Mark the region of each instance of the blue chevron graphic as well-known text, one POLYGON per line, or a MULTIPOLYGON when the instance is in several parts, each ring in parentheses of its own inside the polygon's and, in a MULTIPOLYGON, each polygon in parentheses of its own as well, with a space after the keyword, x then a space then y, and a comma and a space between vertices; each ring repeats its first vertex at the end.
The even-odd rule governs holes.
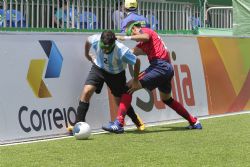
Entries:
POLYGON ((45 78, 57 78, 59 77, 61 72, 63 59, 62 55, 56 45, 54 41, 45 40, 41 40, 39 41, 47 56, 49 60, 48 63, 45 75, 45 78))

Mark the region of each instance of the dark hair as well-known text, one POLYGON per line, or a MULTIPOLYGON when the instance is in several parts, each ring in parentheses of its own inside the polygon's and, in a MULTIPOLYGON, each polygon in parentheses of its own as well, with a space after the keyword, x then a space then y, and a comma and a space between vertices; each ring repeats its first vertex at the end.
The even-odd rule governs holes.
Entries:
POLYGON ((101 37, 101 41, 106 45, 110 45, 114 43, 116 41, 114 40, 118 40, 117 39, 115 35, 114 32, 113 32, 110 30, 106 30, 102 32, 101 37))

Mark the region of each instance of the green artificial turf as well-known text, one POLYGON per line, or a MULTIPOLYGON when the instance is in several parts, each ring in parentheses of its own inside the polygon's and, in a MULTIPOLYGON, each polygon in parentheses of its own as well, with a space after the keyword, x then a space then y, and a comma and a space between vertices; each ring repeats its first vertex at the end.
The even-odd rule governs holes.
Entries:
POLYGON ((229 116, 225 117, 201 120, 204 130, 185 130, 186 123, 180 123, 169 125, 165 125, 154 127, 148 127, 145 132, 140 133, 135 130, 130 130, 123 134, 105 134, 93 135, 87 140, 75 140, 74 137, 65 139, 27 144, 0 147, 0 167, 93 167, 158 167, 245 167, 250 166, 250 114, 243 114, 241 115, 229 116))

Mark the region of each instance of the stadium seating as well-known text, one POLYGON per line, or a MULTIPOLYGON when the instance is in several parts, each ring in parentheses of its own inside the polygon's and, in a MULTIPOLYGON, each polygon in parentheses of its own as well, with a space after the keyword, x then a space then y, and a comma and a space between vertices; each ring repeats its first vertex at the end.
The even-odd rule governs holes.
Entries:
POLYGON ((152 14, 148 14, 146 17, 149 24, 150 24, 150 28, 154 30, 158 30, 158 22, 157 18, 153 15, 152 14))
POLYGON ((0 9, 0 27, 3 27, 4 19, 4 10, 0 9))
POLYGON ((83 29, 97 29, 97 19, 95 14, 91 12, 85 12, 79 15, 80 19, 80 28, 83 29), (92 21, 93 19, 93 23, 92 21))
POLYGON ((14 10, 11 11, 9 10, 6 11, 6 16, 4 16, 5 14, 4 15, 4 10, 2 9, 0 9, 0 27, 3 27, 4 21, 6 18, 6 27, 11 27, 9 26, 16 27, 21 27, 21 24, 24 28, 26 26, 26 22, 25 17, 21 17, 22 15, 20 11, 14 10), (12 21, 11 19, 12 17, 12 21))

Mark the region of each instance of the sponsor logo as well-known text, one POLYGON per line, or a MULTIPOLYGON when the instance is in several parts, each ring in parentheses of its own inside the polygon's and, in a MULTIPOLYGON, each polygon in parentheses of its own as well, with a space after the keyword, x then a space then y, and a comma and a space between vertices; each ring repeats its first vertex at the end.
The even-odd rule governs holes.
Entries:
MULTIPOLYGON (((175 62, 177 57, 175 51, 171 52, 172 62, 173 69, 175 74, 172 79, 171 82, 171 93, 172 97, 185 106, 194 107, 196 104, 194 91, 192 79, 192 75, 188 64, 176 64, 175 62)), ((151 91, 144 88, 144 92, 143 96, 133 96, 135 103, 136 106, 143 111, 148 112, 152 111, 154 107, 158 110, 156 111, 161 111, 167 108, 166 104, 161 101, 160 97, 160 93, 158 89, 155 89, 151 91)), ((117 113, 117 109, 114 104, 113 106, 114 101, 110 92, 109 91, 110 110, 111 120, 115 120, 117 113)), ((129 71, 132 78, 133 75, 133 70, 132 66, 129 66, 129 71)))
MULTIPOLYGON (((27 80, 35 95, 39 98, 47 98, 52 96, 42 78, 44 69, 45 67, 46 59, 32 59, 30 63, 28 72, 27 76, 27 80)), ((63 58, 61 54, 54 41, 44 40, 40 40, 39 42, 42 47, 48 58, 48 62, 45 75, 44 79, 45 78, 59 78, 62 66, 63 58)))
POLYGON ((28 133, 32 131, 44 131, 53 130, 54 128, 58 129, 62 129, 64 127, 68 127, 69 123, 70 124, 72 125, 76 123, 76 118, 75 120, 76 115, 76 111, 73 107, 65 108, 45 109, 43 109, 39 111, 36 109, 30 109, 26 106, 23 106, 19 108, 18 118, 20 126, 24 132, 28 133), (31 121, 26 121, 26 120, 30 120, 31 121))
MULTIPOLYGON (((189 64, 178 64, 180 65, 173 64, 173 69, 175 74, 172 79, 171 82, 172 90, 171 88, 172 97, 177 100, 183 105, 191 106, 195 106, 195 102, 194 91, 192 81, 192 77, 190 69, 188 65, 189 64)), ((146 93, 149 97, 149 101, 144 101, 139 97, 136 98, 136 105, 144 111, 148 112, 152 111, 153 107, 155 106, 159 111, 166 108, 166 106, 159 98, 160 94, 158 90, 155 89, 152 91, 145 89, 146 93)), ((171 56, 173 61, 176 61, 176 55, 174 51, 171 54, 171 56)))
MULTIPOLYGON (((47 66, 46 68, 46 63, 47 59, 34 59, 30 61, 30 63, 27 76, 27 80, 34 93, 36 97, 41 98, 47 98, 52 96, 43 79, 54 78, 59 78, 60 76, 63 60, 62 54, 61 54, 54 41, 46 40, 40 40, 39 42, 44 51, 47 56, 48 60, 47 66), (46 70, 44 75, 44 69, 46 70)), ((18 115, 18 119, 20 126, 24 132, 28 133, 34 131, 38 132, 43 131, 49 131, 55 129, 61 129, 64 127, 68 127, 69 124, 74 124, 76 120, 76 110, 72 107, 61 108, 57 107, 53 109, 31 109, 27 106, 23 105, 19 110, 18 115)))

